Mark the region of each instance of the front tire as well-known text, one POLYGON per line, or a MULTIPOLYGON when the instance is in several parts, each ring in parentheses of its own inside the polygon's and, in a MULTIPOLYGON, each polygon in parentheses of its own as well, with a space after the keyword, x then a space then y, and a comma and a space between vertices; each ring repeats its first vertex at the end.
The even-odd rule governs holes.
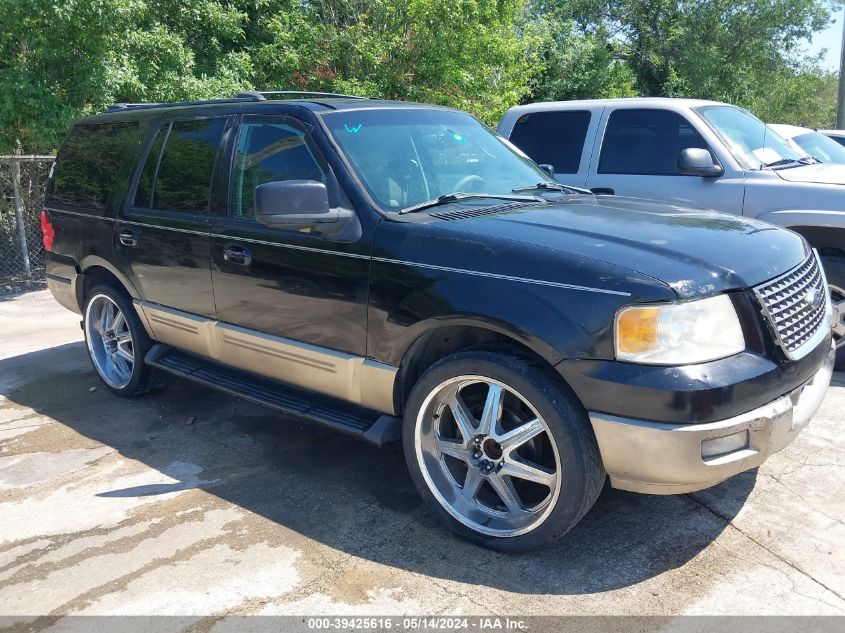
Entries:
POLYGON ((105 284, 94 288, 87 296, 83 314, 83 326, 87 351, 98 376, 108 390, 118 396, 130 397, 142 394, 158 386, 159 381, 153 370, 144 364, 144 357, 152 344, 129 298, 119 289, 105 284))
POLYGON ((488 547, 505 551, 524 551, 555 541, 568 532, 595 503, 606 477, 587 415, 577 398, 548 370, 512 356, 481 351, 454 354, 431 367, 412 389, 404 416, 403 441, 406 462, 417 489, 428 505, 454 533, 488 547))

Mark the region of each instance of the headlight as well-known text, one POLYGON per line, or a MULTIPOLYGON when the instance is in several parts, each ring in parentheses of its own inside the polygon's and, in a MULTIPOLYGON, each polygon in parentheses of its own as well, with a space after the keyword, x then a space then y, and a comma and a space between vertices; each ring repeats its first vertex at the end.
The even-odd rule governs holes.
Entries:
POLYGON ((633 306, 624 308, 618 312, 615 327, 615 347, 617 359, 631 362, 666 365, 694 364, 717 359, 741 352, 745 349, 745 341, 737 315, 730 298, 726 295, 719 295, 704 299, 670 304, 633 306))

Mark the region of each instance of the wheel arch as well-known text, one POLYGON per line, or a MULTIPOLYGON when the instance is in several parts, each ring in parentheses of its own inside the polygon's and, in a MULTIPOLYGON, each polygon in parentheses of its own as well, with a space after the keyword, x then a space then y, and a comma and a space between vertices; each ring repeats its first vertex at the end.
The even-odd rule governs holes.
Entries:
POLYGON ((138 299, 139 295, 130 280, 118 269, 105 259, 95 256, 89 256, 83 260, 79 266, 80 270, 81 283, 76 283, 76 299, 81 312, 83 310, 86 298, 91 289, 103 283, 122 287, 132 299, 138 299))
POLYGON ((401 359, 394 387, 394 399, 396 411, 401 414, 413 387, 425 371, 441 359, 460 352, 474 350, 498 351, 522 358, 534 364, 550 369, 558 359, 549 348, 545 354, 540 353, 527 343, 521 335, 506 327, 486 322, 482 323, 472 319, 458 319, 451 321, 432 323, 408 345, 401 359))

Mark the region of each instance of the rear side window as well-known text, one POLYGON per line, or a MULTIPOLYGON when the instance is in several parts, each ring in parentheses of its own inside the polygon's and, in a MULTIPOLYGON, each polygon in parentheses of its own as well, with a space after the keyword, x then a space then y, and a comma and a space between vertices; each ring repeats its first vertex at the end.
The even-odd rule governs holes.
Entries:
POLYGON ((578 172, 591 115, 589 111, 560 111, 558 112, 534 112, 523 115, 516 123, 509 140, 531 157, 537 164, 552 164, 556 173, 573 174, 578 172))
POLYGON ((125 157, 134 153, 134 146, 138 141, 138 123, 134 121, 74 126, 58 154, 50 189, 47 195, 47 202, 79 207, 93 211, 102 211, 105 207, 115 182, 115 178, 125 157))
POLYGON ((248 218, 254 217, 254 192, 256 187, 267 182, 290 180, 313 180, 325 182, 325 177, 322 170, 306 142, 305 133, 288 124, 277 122, 246 122, 241 129, 235 159, 235 174, 233 209, 233 217, 248 218))
POLYGON ((609 119, 602 147, 598 172, 607 174, 676 175, 678 158, 681 151, 687 148, 698 148, 709 149, 705 141, 683 117, 674 112, 662 110, 626 110, 613 111, 609 119))
POLYGON ((136 192, 134 207, 149 208, 203 214, 208 212, 213 169, 225 126, 225 117, 189 120, 177 120, 159 130, 143 167, 136 192))

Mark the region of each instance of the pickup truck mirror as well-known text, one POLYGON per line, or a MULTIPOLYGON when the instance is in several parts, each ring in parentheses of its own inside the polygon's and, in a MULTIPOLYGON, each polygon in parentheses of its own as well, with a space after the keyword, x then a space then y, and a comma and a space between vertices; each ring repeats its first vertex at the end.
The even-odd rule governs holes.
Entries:
POLYGON ((677 165, 679 173, 689 175, 695 175, 705 177, 714 177, 721 176, 725 170, 719 165, 715 164, 711 154, 708 150, 701 148, 687 148, 682 150, 679 156, 677 165))
POLYGON ((554 170, 554 166, 553 165, 544 163, 545 164, 539 164, 538 166, 551 177, 554 178, 555 176, 554 170))
POLYGON ((304 227, 319 223, 327 223, 336 222, 341 214, 338 209, 332 209, 329 202, 327 186, 323 183, 313 180, 288 180, 270 182, 259 185, 255 190, 255 212, 257 221, 271 228, 289 228, 304 227))

